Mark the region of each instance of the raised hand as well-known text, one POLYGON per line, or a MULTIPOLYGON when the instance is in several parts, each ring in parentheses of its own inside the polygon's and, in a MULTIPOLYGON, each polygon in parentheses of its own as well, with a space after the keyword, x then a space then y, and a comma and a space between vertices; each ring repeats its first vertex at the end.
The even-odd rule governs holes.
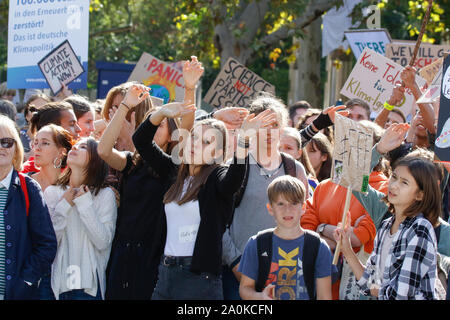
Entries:
POLYGON ((259 129, 267 129, 271 128, 277 121, 277 117, 276 113, 269 109, 268 109, 255 116, 255 114, 250 114, 246 117, 241 126, 241 130, 244 135, 251 137, 255 136, 259 129))
POLYGON ((390 97, 388 101, 389 104, 393 106, 397 106, 401 104, 402 100, 404 99, 405 87, 404 87, 399 84, 397 84, 394 88, 390 97))
POLYGON ((223 121, 228 129, 235 129, 241 127, 242 124, 244 120, 248 115, 249 113, 248 109, 244 108, 236 107, 227 107, 218 110, 214 112, 214 117, 215 119, 223 121))
POLYGON ((138 84, 134 84, 128 89, 124 98, 122 101, 123 104, 130 109, 134 108, 136 106, 146 99, 149 95, 150 88, 147 87, 143 85, 138 84))
POLYGON ((417 69, 411 66, 406 66, 402 71, 400 74, 400 77, 401 79, 404 83, 406 87, 412 90, 415 86, 416 84, 415 80, 416 70, 417 69))
POLYGON ((195 89, 195 87, 200 78, 204 72, 204 69, 201 62, 198 61, 196 56, 191 56, 191 61, 185 61, 183 65, 183 77, 186 89, 195 89))
POLYGON ((63 198, 72 206, 74 206, 73 200, 77 191, 78 190, 70 186, 69 187, 64 193, 62 197, 63 198))
POLYGON ((335 120, 335 114, 338 113, 343 116, 347 117, 349 115, 349 111, 343 109, 347 109, 345 105, 341 105, 339 106, 331 106, 325 109, 322 113, 329 116, 330 119, 334 124, 335 120))
POLYGON ((175 118, 182 117, 192 112, 195 112, 196 108, 194 104, 189 104, 189 105, 178 102, 172 102, 174 103, 169 103, 162 106, 160 110, 165 117, 170 118, 175 118))
POLYGON ((403 141, 404 141, 406 133, 409 129, 410 125, 406 123, 401 123, 399 124, 394 124, 390 125, 381 138, 377 145, 377 151, 382 154, 384 154, 400 146, 403 141))

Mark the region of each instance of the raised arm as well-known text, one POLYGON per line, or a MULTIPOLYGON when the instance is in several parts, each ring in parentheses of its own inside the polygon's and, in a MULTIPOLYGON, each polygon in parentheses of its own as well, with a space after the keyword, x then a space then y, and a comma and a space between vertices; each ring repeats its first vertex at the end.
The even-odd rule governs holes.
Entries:
POLYGON ((300 132, 302 139, 302 144, 303 146, 312 139, 313 136, 321 130, 330 126, 334 124, 334 121, 336 112, 344 116, 348 116, 349 112, 345 110, 346 106, 342 105, 340 106, 333 106, 329 107, 322 111, 322 112, 309 126, 302 130, 300 132))
MULTIPOLYGON (((400 75, 401 79, 405 84, 408 89, 410 89, 416 101, 423 95, 420 89, 415 80, 416 69, 410 66, 406 66, 400 75)), ((417 104, 423 117, 423 123, 426 129, 432 134, 436 134, 436 129, 434 125, 435 119, 434 110, 431 104, 426 103, 417 104)))
MULTIPOLYGON (((204 69, 201 62, 198 61, 196 56, 191 56, 191 61, 185 61, 183 65, 183 76, 185 87, 184 104, 189 105, 196 105, 196 98, 195 93, 197 84, 200 78, 204 72, 204 69)), ((187 114, 182 118, 181 124, 181 128, 186 130, 190 130, 194 124, 195 118, 195 111, 187 114)))
POLYGON ((171 118, 179 117, 192 112, 195 108, 194 104, 187 106, 177 102, 175 103, 170 103, 163 106, 152 114, 144 121, 140 125, 133 136, 133 142, 137 150, 143 159, 149 163, 153 169, 162 177, 166 178, 172 174, 176 168, 176 164, 172 161, 172 157, 166 153, 153 142, 153 138, 160 124, 166 117, 171 118))
POLYGON ((380 126, 380 127, 384 128, 385 125, 388 119, 388 117, 392 109, 391 107, 394 107, 400 105, 400 104, 404 98, 405 87, 404 87, 399 84, 395 86, 389 99, 386 103, 390 106, 385 106, 382 110, 377 116, 377 117, 374 122, 380 126))
MULTIPOLYGON (((132 109, 144 100, 149 98, 149 88, 137 84, 130 87, 103 134, 98 145, 98 154, 109 166, 116 170, 121 171, 126 167, 127 160, 125 152, 119 151, 114 148, 116 141, 119 136, 122 126, 127 122, 126 117, 128 111, 132 109)), ((130 117, 134 120, 134 111, 130 117)))

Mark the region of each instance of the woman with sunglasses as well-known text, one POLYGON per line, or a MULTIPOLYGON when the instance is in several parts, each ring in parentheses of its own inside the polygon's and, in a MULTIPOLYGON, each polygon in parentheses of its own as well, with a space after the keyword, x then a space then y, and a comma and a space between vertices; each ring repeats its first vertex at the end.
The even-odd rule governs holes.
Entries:
MULTIPOLYGON (((133 299, 150 299, 156 282, 159 262, 159 257, 155 240, 158 236, 157 222, 158 216, 154 212, 159 212, 167 182, 160 178, 145 160, 140 156, 138 152, 118 151, 113 146, 119 135, 129 107, 132 110, 149 96, 147 88, 141 85, 133 85, 127 92, 123 100, 105 131, 99 143, 99 154, 112 168, 121 172, 122 176, 119 188, 120 194, 120 202, 115 237, 113 243, 107 271, 107 286, 106 299, 133 299), (141 193, 135 191, 137 186, 152 196, 143 197, 141 193)), ((193 56, 192 61, 186 61, 183 67, 183 77, 185 84, 185 100, 195 101, 194 90, 196 84, 203 73, 203 66, 193 56)), ((173 119, 166 119, 160 124, 153 140, 164 152, 170 153, 172 149, 170 143, 172 132, 177 128, 173 119)), ((182 126, 187 124, 184 120, 182 126)))
POLYGON ((97 142, 92 138, 84 138, 73 146, 67 157, 67 167, 54 186, 50 186, 45 190, 44 195, 50 214, 56 234, 58 245, 57 254, 52 266, 51 277, 51 292, 47 292, 47 298, 51 299, 52 292, 57 300, 100 300, 105 298, 106 278, 105 273, 115 229, 117 209, 115 194, 105 183, 109 168, 107 164, 97 155, 97 142))
POLYGON ((37 285, 41 278, 49 271, 56 252, 57 244, 55 234, 46 204, 43 200, 43 196, 38 183, 32 179, 18 173, 22 169, 23 147, 14 122, 5 116, 0 115, 0 300, 25 299, 38 299, 37 285))

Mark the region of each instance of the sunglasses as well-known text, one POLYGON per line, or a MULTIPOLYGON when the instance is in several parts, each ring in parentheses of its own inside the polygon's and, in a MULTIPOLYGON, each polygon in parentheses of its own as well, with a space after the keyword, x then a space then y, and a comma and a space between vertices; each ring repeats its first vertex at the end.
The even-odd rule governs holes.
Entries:
POLYGON ((15 141, 13 138, 0 138, 0 144, 2 148, 10 148, 14 145, 15 141))

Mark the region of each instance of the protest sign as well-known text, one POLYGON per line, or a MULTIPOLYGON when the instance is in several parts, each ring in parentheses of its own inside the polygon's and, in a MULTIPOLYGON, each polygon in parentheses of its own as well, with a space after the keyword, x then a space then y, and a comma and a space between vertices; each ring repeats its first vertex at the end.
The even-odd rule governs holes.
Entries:
POLYGON ((332 181, 344 187, 350 187, 354 190, 360 192, 367 192, 369 178, 370 172, 371 154, 373 142, 373 131, 364 127, 357 122, 342 116, 336 113, 335 124, 335 144, 333 152, 332 175, 332 181))
POLYGON ((275 87, 247 68, 235 59, 230 57, 227 61, 205 96, 204 101, 216 108, 227 107, 231 106, 238 107, 246 107, 255 95, 256 93, 264 91, 275 95, 275 87))
POLYGON ((56 94, 61 90, 63 84, 67 85, 74 80, 85 71, 67 39, 38 62, 38 66, 45 77, 53 93, 56 94))
MULTIPOLYGON (((371 159, 373 140, 373 133, 371 129, 364 127, 357 122, 336 113, 334 123, 335 129, 333 157, 331 177, 332 182, 347 188, 346 199, 342 216, 342 225, 345 226, 348 213, 352 194, 352 190, 359 192, 367 193, 369 182, 371 159)), ((333 264, 336 265, 338 260, 341 244, 340 240, 336 246, 333 264)))
POLYGON ((435 152, 435 160, 442 162, 450 162, 450 54, 445 57, 443 64, 442 77, 440 95, 440 103, 438 121, 437 132, 438 134, 435 143, 434 154, 435 152))
POLYGON ((184 85, 183 74, 181 64, 170 64, 160 60, 148 53, 144 52, 130 75, 127 81, 137 81, 152 89, 151 95, 163 99, 165 103, 176 101, 182 102, 184 98, 184 85))
POLYGON ((437 101, 440 95, 440 90, 442 78, 442 64, 441 67, 435 75, 435 77, 431 83, 429 84, 428 88, 425 92, 417 101, 418 104, 423 103, 431 103, 437 101))
MULTIPOLYGON (((88 64, 89 9, 89 1, 81 0, 74 0, 70 1, 9 1, 7 77, 7 87, 14 89, 41 89, 50 87, 37 64, 39 60, 57 47, 61 42, 68 40, 78 56, 84 70, 87 70, 88 64)), ((87 72, 85 72, 70 84, 70 89, 81 89, 87 87, 87 72)))
POLYGON ((344 33, 357 60, 363 51, 366 47, 373 50, 381 55, 385 55, 386 49, 387 44, 391 43, 391 38, 388 31, 385 29, 362 29, 358 30, 349 30, 344 33))
MULTIPOLYGON (((386 57, 399 64, 403 67, 407 66, 412 58, 416 42, 412 41, 407 41, 395 40, 391 43, 386 45, 386 57)), ((429 65, 443 56, 444 52, 450 50, 450 46, 446 45, 435 45, 427 43, 422 42, 418 50, 416 59, 413 66, 419 69, 429 65)))
POLYGON ((431 82, 432 82, 438 72, 442 69, 443 59, 444 58, 439 58, 432 63, 420 69, 419 73, 421 77, 423 77, 426 81, 429 86, 431 82))
MULTIPOLYGON (((368 103, 372 111, 377 113, 382 110, 384 102, 388 101, 393 89, 396 84, 401 84, 400 74, 403 69, 400 65, 366 47, 357 62, 340 92, 343 95, 351 99, 358 98, 368 103)), ((412 112, 415 101, 414 97, 410 89, 405 89, 405 98, 401 104, 397 107, 407 117, 412 112)), ((416 76, 416 81, 421 88, 425 83, 425 80, 419 76, 416 76)))

